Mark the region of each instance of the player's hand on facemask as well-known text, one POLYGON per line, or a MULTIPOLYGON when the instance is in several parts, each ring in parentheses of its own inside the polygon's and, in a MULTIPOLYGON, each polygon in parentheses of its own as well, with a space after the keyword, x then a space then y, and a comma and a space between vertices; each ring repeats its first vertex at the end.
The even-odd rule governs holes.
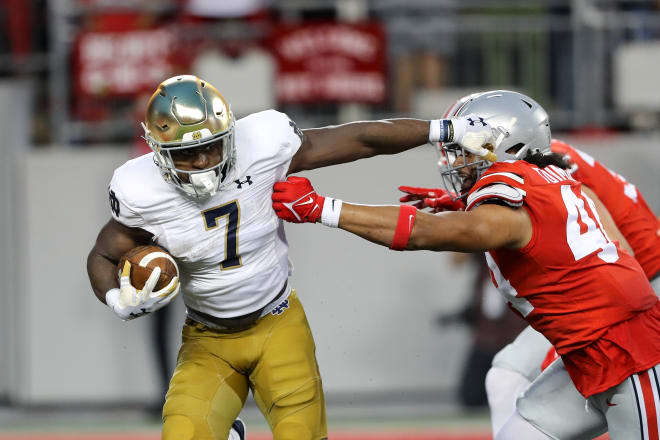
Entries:
POLYGON ((435 213, 445 211, 463 211, 466 207, 461 199, 454 200, 448 192, 442 189, 425 188, 405 186, 399 186, 398 189, 407 194, 400 198, 400 202, 409 202, 414 201, 413 205, 418 209, 430 208, 435 213))
POLYGON ((286 181, 280 182, 276 182, 273 187, 274 191, 272 197, 273 203, 273 207, 278 217, 289 222, 298 223, 315 222, 321 217, 325 197, 319 196, 312 186, 310 181, 306 178, 295 176, 289 176, 286 181))
POLYGON ((489 144, 494 146, 495 138, 491 127, 483 118, 473 114, 455 118, 451 118, 453 129, 452 141, 457 143, 470 153, 483 158, 491 162, 496 162, 497 156, 491 151, 484 147, 489 144))
POLYGON ((131 284, 130 277, 130 262, 126 260, 119 280, 120 284, 120 288, 112 289, 106 293, 106 303, 115 313, 122 320, 127 321, 157 310, 169 304, 178 294, 180 289, 180 285, 178 276, 174 277, 168 285, 156 291, 153 290, 158 282, 161 272, 159 267, 155 267, 141 290, 137 289, 131 284))

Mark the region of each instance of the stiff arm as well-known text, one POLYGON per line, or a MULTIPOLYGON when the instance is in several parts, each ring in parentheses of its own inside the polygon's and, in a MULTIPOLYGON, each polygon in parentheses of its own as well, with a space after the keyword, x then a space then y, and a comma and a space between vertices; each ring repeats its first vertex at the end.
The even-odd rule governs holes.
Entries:
MULTIPOLYGON (((491 203, 485 203, 470 211, 445 212, 434 214, 417 211, 416 218, 405 250, 422 250, 472 252, 483 252, 500 248, 521 249, 532 239, 533 227, 530 216, 524 207, 515 208, 491 203)), ((399 219, 399 206, 372 206, 344 203, 340 214, 339 227, 380 245, 387 246, 391 244, 399 219)), ((608 236, 619 241, 624 248, 633 256, 632 250, 612 219, 608 210, 589 188, 584 187, 585 192, 594 202, 598 214, 608 236)))
MULTIPOLYGON (((469 252, 483 252, 499 248, 521 249, 531 240, 533 229, 532 222, 525 208, 515 208, 494 204, 486 203, 468 212, 444 212, 435 215, 418 211, 406 250, 423 250, 469 252)), ((390 246, 399 220, 399 206, 372 206, 343 203, 338 227, 382 246, 390 246)))
POLYGON ((430 124, 429 120, 406 119, 392 119, 388 120, 355 122, 334 126, 300 130, 292 123, 301 140, 302 144, 292 160, 287 174, 338 164, 345 163, 382 154, 396 154, 429 142, 429 130, 430 124))

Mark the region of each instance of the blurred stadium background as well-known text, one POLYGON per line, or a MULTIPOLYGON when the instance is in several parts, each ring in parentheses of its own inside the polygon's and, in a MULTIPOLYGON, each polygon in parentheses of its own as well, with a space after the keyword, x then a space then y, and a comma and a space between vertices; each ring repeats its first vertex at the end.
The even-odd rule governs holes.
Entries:
MULTIPOLYGON (((656 0, 168 0, 3 0, 0 4, 0 294, 0 439, 154 439, 160 437, 156 409, 161 398, 162 378, 175 358, 184 307, 178 302, 162 312, 127 323, 120 322, 93 297, 85 272, 85 258, 101 225, 109 218, 105 189, 115 167, 148 149, 139 138, 144 104, 159 82, 175 74, 194 73, 214 84, 227 97, 237 117, 271 107, 284 111, 303 128, 374 118, 403 117, 438 118, 455 99, 467 93, 498 88, 516 89, 532 96, 549 110, 554 137, 574 143, 639 186, 654 210, 660 211, 660 86, 660 2, 656 0), (165 353, 154 335, 165 335, 165 353)), ((489 438, 487 411, 483 405, 482 374, 492 355, 521 328, 481 277, 478 263, 438 253, 395 254, 332 229, 301 226, 287 228, 296 271, 292 281, 304 301, 315 337, 327 397, 330 436, 336 439, 480 440, 489 438)), ((368 203, 397 203, 397 185, 440 187, 434 150, 427 146, 393 157, 384 157, 309 173, 319 190, 347 200, 368 203)), ((270 438, 255 405, 249 401, 243 413, 252 440, 270 438)))

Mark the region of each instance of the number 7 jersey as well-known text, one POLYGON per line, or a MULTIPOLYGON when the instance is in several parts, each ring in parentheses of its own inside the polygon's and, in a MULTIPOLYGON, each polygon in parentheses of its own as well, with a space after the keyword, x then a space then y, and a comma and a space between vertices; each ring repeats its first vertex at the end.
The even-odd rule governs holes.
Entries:
POLYGON ((238 120, 235 127, 236 163, 236 180, 227 188, 208 198, 198 199, 188 196, 164 180, 153 160, 153 153, 129 161, 116 170, 109 187, 112 216, 125 226, 143 229, 153 234, 155 242, 165 248, 176 258, 180 271, 183 297, 187 307, 220 318, 235 317, 256 311, 270 303, 281 290, 289 275, 288 248, 282 224, 273 211, 271 197, 273 184, 284 178, 292 158, 301 145, 301 133, 285 114, 270 109, 238 120))
POLYGON ((660 311, 657 298, 637 261, 608 238, 598 216, 593 201, 582 192, 581 185, 565 171, 553 165, 541 168, 523 161, 494 163, 472 188, 468 197, 467 210, 474 209, 482 203, 495 202, 526 209, 529 214, 533 228, 532 238, 524 248, 518 250, 498 249, 485 254, 495 284, 511 306, 552 343, 560 354, 578 390, 587 397, 619 383, 630 374, 660 363, 660 311))

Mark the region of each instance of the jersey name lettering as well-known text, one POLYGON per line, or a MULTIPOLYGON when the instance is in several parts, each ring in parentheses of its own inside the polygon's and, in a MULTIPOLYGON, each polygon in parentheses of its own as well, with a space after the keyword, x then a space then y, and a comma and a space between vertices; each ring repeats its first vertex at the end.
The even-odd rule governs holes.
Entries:
POLYGON ((550 165, 542 169, 540 168, 533 168, 541 177, 549 183, 558 183, 567 180, 574 181, 574 179, 564 170, 560 168, 553 165, 550 165))

